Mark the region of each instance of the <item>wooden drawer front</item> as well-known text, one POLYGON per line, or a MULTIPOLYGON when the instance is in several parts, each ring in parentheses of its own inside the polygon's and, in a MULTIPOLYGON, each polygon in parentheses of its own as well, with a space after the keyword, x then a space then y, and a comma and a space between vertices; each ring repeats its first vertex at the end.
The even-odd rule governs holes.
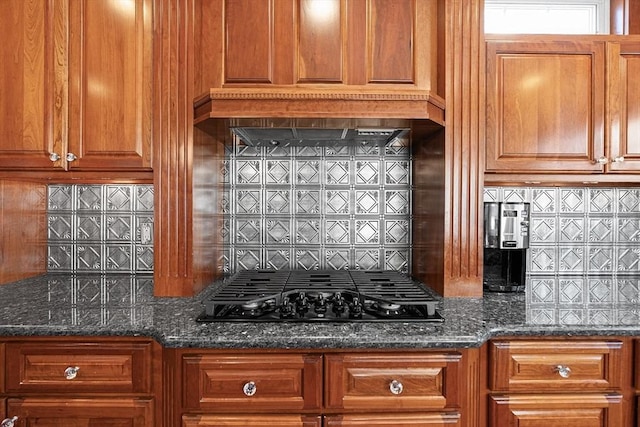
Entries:
POLYGON ((72 392, 146 393, 151 392, 151 342, 103 343, 99 342, 87 343, 71 342, 67 343, 57 342, 6 343, 6 357, 7 361, 6 384, 7 392, 52 392, 61 393, 72 392), (68 368, 79 368, 75 377, 67 379, 65 372, 68 368))
POLYGON ((490 388, 494 391, 551 391, 615 390, 621 386, 621 357, 622 341, 546 341, 494 341, 490 342, 491 360, 490 388), (570 371, 563 371, 567 366, 570 371))
POLYGON ((185 408, 225 412, 237 412, 239 407, 246 412, 295 410, 320 408, 322 403, 321 385, 322 371, 322 357, 318 355, 289 355, 266 354, 245 356, 207 355, 183 355, 183 403, 185 408))
POLYGON ((460 353, 434 353, 415 355, 398 355, 334 354, 326 356, 326 373, 325 382, 326 404, 327 408, 378 410, 429 409, 458 408, 459 398, 457 394, 458 367, 461 357, 460 353), (403 389, 398 393, 398 383, 403 389))
POLYGON ((324 427, 398 427, 402 426, 419 427, 452 427, 460 425, 460 415, 456 413, 448 413, 440 414, 436 413, 412 414, 402 414, 397 414, 356 415, 330 416, 325 417, 324 427))
POLYGON ((538 395, 523 395, 495 396, 491 397, 489 418, 491 427, 520 426, 575 427, 602 427, 623 426, 622 396, 617 394, 610 395, 602 394, 582 394, 563 395, 542 394, 538 395))
POLYGON ((154 427, 160 423, 154 423, 154 402, 149 399, 121 398, 101 398, 85 399, 53 398, 49 399, 33 398, 8 399, 7 406, 7 413, 19 417, 15 427, 47 427, 58 426, 81 427, 99 426, 104 427, 154 427))
POLYGON ((321 416, 278 415, 250 415, 242 416, 232 415, 228 416, 220 415, 218 416, 206 415, 200 416, 182 416, 182 427, 321 427, 321 416))

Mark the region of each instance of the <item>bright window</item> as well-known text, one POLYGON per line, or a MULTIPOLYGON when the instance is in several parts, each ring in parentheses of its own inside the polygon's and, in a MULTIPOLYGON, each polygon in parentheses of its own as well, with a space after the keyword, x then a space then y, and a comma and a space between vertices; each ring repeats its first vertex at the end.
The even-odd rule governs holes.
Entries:
POLYGON ((609 34, 609 0, 485 0, 485 33, 530 34, 609 34))

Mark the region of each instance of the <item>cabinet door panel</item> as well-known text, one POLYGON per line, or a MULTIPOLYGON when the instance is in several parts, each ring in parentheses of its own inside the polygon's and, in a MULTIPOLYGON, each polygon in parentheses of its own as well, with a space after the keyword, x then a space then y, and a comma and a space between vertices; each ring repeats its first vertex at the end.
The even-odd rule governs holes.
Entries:
POLYGON ((456 394, 457 386, 457 366, 460 360, 460 355, 456 353, 435 353, 429 354, 396 356, 390 355, 339 354, 326 356, 325 380, 326 406, 330 408, 350 409, 391 410, 400 408, 415 409, 457 407, 460 397, 456 394))
POLYGON ((293 410, 321 408, 321 356, 309 355, 279 355, 269 354, 262 356, 184 355, 183 360, 183 378, 187 379, 183 387, 183 403, 185 408, 221 412, 237 411, 241 407, 244 412, 293 410))
POLYGON ((444 414, 435 413, 431 414, 397 414, 389 415, 385 414, 367 415, 362 415, 326 416, 324 426, 329 427, 399 427, 403 426, 420 427, 451 427, 460 425, 460 416, 456 413, 450 413, 444 414))
POLYGON ((188 415, 182 417, 182 426, 185 427, 283 427, 321 427, 321 416, 276 415, 251 415, 213 416, 209 415, 195 416, 188 415))
POLYGON ((69 136, 68 151, 78 157, 69 164, 73 169, 131 169, 148 168, 151 164, 151 100, 152 0, 117 2, 78 0, 69 3, 69 29, 70 33, 69 62, 70 81, 69 90, 69 136))
POLYGON ((298 58, 298 82, 303 83, 343 83, 343 32, 341 0, 328 0, 320 3, 314 0, 299 0, 300 10, 298 30, 299 35, 298 58))
MULTIPOLYGON (((66 82, 55 79, 52 52, 58 53, 57 44, 63 45, 62 32, 57 30, 63 28, 65 16, 60 1, 22 0, 2 0, 0 4, 0 13, 3 25, 0 25, 0 59, 3 69, 0 75, 0 153, 0 169, 18 169, 51 168, 53 163, 49 159, 49 153, 54 151, 54 132, 61 129, 59 122, 54 125, 51 114, 54 110, 54 98, 57 94, 58 84, 66 82)), ((60 108, 64 108, 65 96, 57 99, 60 108)))
POLYGON ((554 395, 547 394, 543 395, 523 395, 491 396, 489 417, 491 427, 609 427, 623 425, 622 406, 622 396, 617 394, 611 395, 597 394, 554 395))
POLYGON ((490 346, 491 363, 490 370, 490 386, 492 390, 546 391, 553 390, 557 391, 613 390, 621 386, 621 355, 622 341, 532 341, 524 340, 522 341, 491 341, 490 346), (567 366, 570 370, 566 377, 561 376, 559 367, 567 366))
POLYGON ((613 42, 609 44, 608 66, 609 74, 609 104, 611 123, 610 157, 614 159, 621 156, 625 158, 623 162, 612 162, 608 167, 608 171, 629 171, 640 170, 640 79, 636 76, 640 76, 640 42, 613 42))
POLYGON ((63 425, 67 427, 154 427, 153 410, 153 404, 152 400, 128 399, 47 399, 28 398, 24 399, 8 399, 7 406, 7 413, 18 416, 18 425, 33 427, 58 427, 63 425))
POLYGON ((487 46, 487 98, 486 171, 524 172, 529 171, 601 172, 605 169, 594 160, 604 156, 605 58, 605 46, 603 42, 510 42, 488 41, 487 46))

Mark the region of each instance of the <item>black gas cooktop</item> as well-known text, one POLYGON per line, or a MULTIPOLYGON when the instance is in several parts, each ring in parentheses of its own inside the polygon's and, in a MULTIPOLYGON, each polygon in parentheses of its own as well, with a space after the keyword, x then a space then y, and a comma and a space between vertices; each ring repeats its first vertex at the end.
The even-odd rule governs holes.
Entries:
POLYGON ((365 321, 409 321, 442 322, 443 318, 437 310, 438 303, 422 284, 401 273, 394 271, 346 271, 300 271, 252 270, 239 272, 204 301, 205 310, 196 320, 200 322, 233 321, 268 322, 316 322, 327 321, 342 322, 365 321))

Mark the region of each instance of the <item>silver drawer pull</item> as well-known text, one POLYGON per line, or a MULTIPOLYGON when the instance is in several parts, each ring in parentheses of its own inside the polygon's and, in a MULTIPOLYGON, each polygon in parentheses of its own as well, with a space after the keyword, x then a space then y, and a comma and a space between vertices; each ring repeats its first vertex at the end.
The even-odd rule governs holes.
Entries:
POLYGON ((570 367, 563 365, 557 365, 554 370, 556 372, 563 378, 569 378, 571 374, 571 370, 570 367))
POLYGON ((79 370, 81 368, 77 367, 67 367, 64 372, 65 378, 68 380, 72 380, 76 378, 79 370))
POLYGON ((17 415, 13 417, 4 419, 0 424, 0 427, 14 427, 15 425, 15 423, 18 419, 17 415))
POLYGON ((401 394, 403 391, 403 384, 400 382, 396 380, 392 380, 389 385, 389 388, 392 394, 397 395, 401 394))
POLYGON ((243 391, 246 396, 253 396, 257 392, 257 388, 255 382, 251 381, 246 383, 243 386, 243 391))

